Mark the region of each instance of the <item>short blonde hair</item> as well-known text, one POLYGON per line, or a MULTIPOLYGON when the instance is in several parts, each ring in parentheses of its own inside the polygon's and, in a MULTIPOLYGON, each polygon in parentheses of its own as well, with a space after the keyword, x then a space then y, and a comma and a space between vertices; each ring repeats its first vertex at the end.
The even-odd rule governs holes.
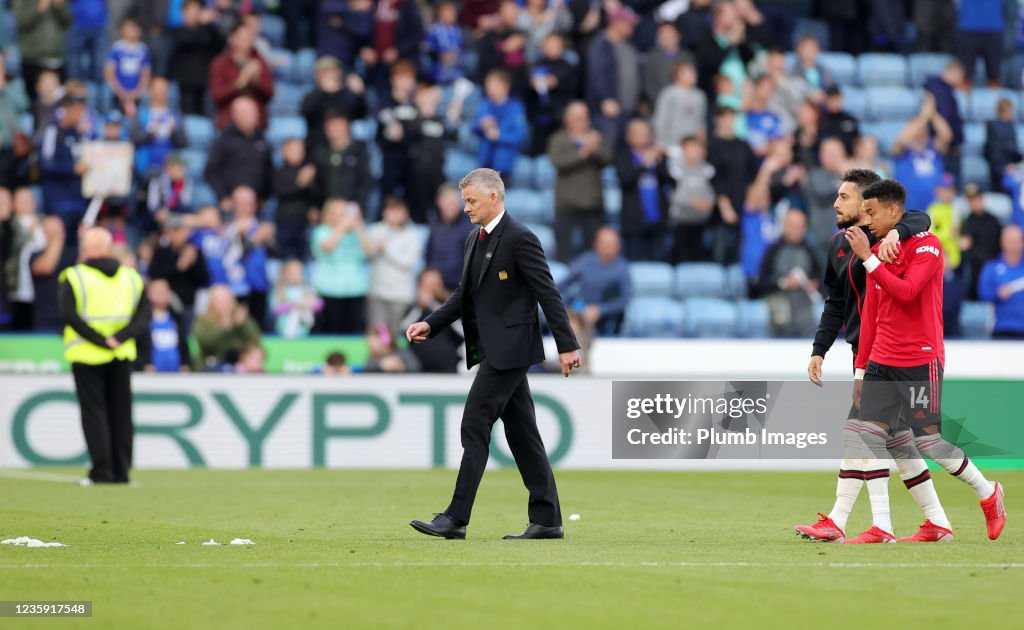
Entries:
POLYGON ((463 190, 468 187, 472 186, 477 188, 485 194, 496 193, 499 200, 503 201, 505 196, 505 187, 500 175, 497 171, 489 168, 478 168, 468 173, 459 183, 459 189, 463 190))

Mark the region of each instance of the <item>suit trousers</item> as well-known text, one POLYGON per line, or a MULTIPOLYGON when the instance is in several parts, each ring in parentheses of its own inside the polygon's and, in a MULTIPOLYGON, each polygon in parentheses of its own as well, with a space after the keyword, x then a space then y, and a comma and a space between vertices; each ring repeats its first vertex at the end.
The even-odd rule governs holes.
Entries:
POLYGON ((527 378, 527 367, 504 370, 495 369, 484 356, 467 398, 461 428, 461 440, 464 451, 452 501, 445 513, 468 524, 475 499, 488 459, 492 427, 498 418, 502 419, 507 441, 529 495, 528 511, 530 522, 545 526, 560 526, 562 522, 555 481, 537 425, 534 406, 527 378))
POLYGON ((89 478, 95 482, 110 482, 127 483, 132 460, 133 444, 132 395, 131 386, 132 362, 125 360, 116 360, 105 364, 93 365, 73 363, 72 370, 79 402, 84 436, 92 462, 89 478))

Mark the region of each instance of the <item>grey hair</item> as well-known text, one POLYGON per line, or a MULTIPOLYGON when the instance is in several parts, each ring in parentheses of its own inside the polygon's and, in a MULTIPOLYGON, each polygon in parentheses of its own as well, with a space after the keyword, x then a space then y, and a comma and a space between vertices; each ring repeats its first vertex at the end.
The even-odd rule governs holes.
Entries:
POLYGON ((459 183, 460 191, 471 186, 475 187, 485 194, 497 193, 499 200, 503 201, 505 196, 505 187, 500 175, 497 171, 489 168, 479 168, 473 170, 463 177, 459 183))

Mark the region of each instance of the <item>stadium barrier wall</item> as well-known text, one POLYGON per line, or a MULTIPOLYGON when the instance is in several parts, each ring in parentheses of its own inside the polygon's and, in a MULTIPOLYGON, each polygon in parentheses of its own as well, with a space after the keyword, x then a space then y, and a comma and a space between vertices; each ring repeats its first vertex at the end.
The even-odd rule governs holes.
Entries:
MULTIPOLYGON (((260 375, 141 375, 134 377, 136 435, 135 466, 141 468, 213 467, 218 468, 421 468, 457 466, 461 452, 459 426, 469 379, 457 376, 401 376, 367 375, 349 379, 339 378, 260 375)), ((600 377, 539 375, 530 377, 539 425, 554 466, 565 469, 633 469, 702 470, 726 469, 833 470, 835 461, 817 460, 612 460, 612 380, 600 377)), ((88 465, 72 380, 69 375, 0 376, 0 468, 88 465)), ((1019 416, 1016 395, 1024 389, 1024 382, 950 379, 946 388, 953 393, 950 413, 958 417, 969 413, 981 418, 1019 416)), ((492 466, 514 466, 499 423, 492 444, 492 466)), ((821 422, 842 422, 839 416, 821 422)))

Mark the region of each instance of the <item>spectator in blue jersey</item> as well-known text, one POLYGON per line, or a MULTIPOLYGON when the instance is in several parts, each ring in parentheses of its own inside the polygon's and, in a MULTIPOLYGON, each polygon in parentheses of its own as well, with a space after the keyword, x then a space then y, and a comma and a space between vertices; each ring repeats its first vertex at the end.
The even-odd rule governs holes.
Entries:
POLYGON ((664 260, 666 238, 667 192, 672 189, 673 179, 669 173, 663 149, 655 143, 650 123, 644 118, 633 118, 626 127, 625 143, 616 153, 614 164, 622 193, 620 224, 625 247, 626 258, 632 261, 643 260, 664 260))
POLYGON ((461 27, 457 24, 458 14, 458 6, 452 2, 442 2, 437 7, 437 13, 436 20, 427 31, 425 46, 432 59, 431 75, 434 81, 439 84, 446 85, 463 76, 465 72, 463 65, 463 57, 465 45, 461 27))
POLYGON ((1013 209, 1011 221, 1015 224, 1024 228, 1024 198, 1021 197, 1024 195, 1024 162, 1019 162, 1007 166, 1002 181, 1003 188, 1009 195, 1013 202, 1013 209))
POLYGON ((780 115, 768 108, 775 90, 774 79, 768 75, 762 75, 754 81, 753 89, 750 93, 746 108, 746 117, 747 141, 753 151, 759 158, 763 158, 768 152, 772 142, 784 136, 783 124, 780 115))
POLYGON ((195 218, 195 227, 190 236, 190 242, 202 256, 207 268, 208 285, 226 285, 230 283, 228 269, 231 264, 228 258, 231 241, 225 233, 220 211, 214 206, 206 206, 199 209, 195 218))
POLYGON ((168 95, 169 84, 166 79, 158 77, 151 82, 148 104, 138 109, 138 115, 131 120, 131 137, 136 146, 136 170, 140 176, 148 179, 160 173, 166 159, 173 151, 188 146, 183 125, 178 114, 170 108, 168 95))
POLYGON ((614 228, 606 226, 597 231, 592 250, 583 253, 571 263, 569 274, 559 287, 569 308, 581 314, 582 321, 588 326, 593 326, 596 334, 600 336, 614 336, 619 332, 632 291, 628 262, 621 254, 621 240, 614 228))
POLYGON ((68 95, 63 101, 56 114, 56 119, 44 128, 40 137, 39 158, 40 180, 43 191, 45 213, 59 216, 64 223, 69 247, 77 246, 78 227, 88 204, 81 194, 81 178, 88 166, 80 161, 82 143, 86 140, 80 130, 86 111, 85 99, 77 95, 68 95))
POLYGON ((188 345, 188 332, 184 319, 173 303, 173 295, 168 282, 163 279, 151 279, 146 285, 146 294, 152 306, 152 315, 147 333, 140 335, 137 340, 138 350, 137 366, 146 372, 159 372, 164 373, 187 372, 191 370, 188 345))
POLYGON ((530 90, 527 96, 526 106, 532 132, 530 138, 529 155, 536 157, 545 153, 551 136, 560 126, 565 109, 578 92, 578 68, 565 59, 565 41, 560 34, 552 33, 544 38, 541 47, 541 56, 530 68, 530 90))
POLYGON ((106 0, 69 0, 73 21, 66 34, 65 57, 68 77, 96 82, 102 81, 105 58, 106 42, 107 11, 106 0))
POLYGON ((439 188, 436 197, 436 215, 431 214, 428 240, 426 246, 426 266, 436 269, 440 272, 445 287, 449 292, 454 290, 460 282, 464 263, 463 247, 473 226, 468 216, 462 210, 462 200, 457 186, 447 182, 439 188))
POLYGON ((1004 227, 1001 236, 1001 245, 1002 253, 1000 257, 987 263, 983 269, 979 281, 978 298, 995 303, 996 319, 992 337, 1024 339, 1024 232, 1019 225, 1009 225, 1004 227))
POLYGON ((778 232, 771 209, 771 184, 778 174, 784 171, 792 161, 792 153, 785 142, 778 142, 768 156, 763 161, 753 182, 748 188, 744 199, 740 223, 741 229, 740 263, 748 283, 748 288, 752 290, 756 288, 765 254, 771 244, 777 240, 778 232))
POLYGON ((519 100, 510 97, 511 79, 507 71, 496 69, 489 72, 486 78, 484 87, 485 97, 479 105, 473 125, 473 130, 480 138, 477 166, 494 169, 500 173, 507 186, 510 182, 514 165, 529 131, 523 105, 519 100))
POLYGON ((138 22, 130 16, 123 19, 119 29, 120 38, 112 45, 105 67, 105 79, 115 98, 115 105, 130 117, 135 115, 138 102, 148 88, 152 72, 149 50, 141 40, 142 32, 138 22))
POLYGON ((269 280, 266 273, 266 264, 268 257, 268 249, 273 246, 275 231, 272 223, 262 221, 258 218, 259 200, 255 190, 247 186, 239 186, 231 194, 233 219, 226 227, 226 235, 232 240, 231 249, 233 255, 228 258, 233 264, 233 268, 229 270, 229 278, 233 290, 240 303, 247 304, 250 314, 262 329, 266 329, 267 323, 269 280))
POLYGON ((1003 0, 972 0, 960 2, 960 6, 957 27, 958 56, 969 78, 973 76, 976 62, 979 58, 984 60, 985 74, 989 87, 998 87, 1001 82, 1001 67, 1004 51, 1003 31, 1004 27, 1003 0))
POLYGON ((935 98, 926 92, 920 111, 917 116, 909 121, 893 144, 891 151, 893 158, 893 178, 904 184, 907 192, 906 206, 907 210, 925 210, 934 199, 935 189, 941 181, 944 173, 943 157, 948 151, 952 137, 952 130, 937 110, 935 98), (930 137, 929 126, 934 132, 934 138, 930 137))

